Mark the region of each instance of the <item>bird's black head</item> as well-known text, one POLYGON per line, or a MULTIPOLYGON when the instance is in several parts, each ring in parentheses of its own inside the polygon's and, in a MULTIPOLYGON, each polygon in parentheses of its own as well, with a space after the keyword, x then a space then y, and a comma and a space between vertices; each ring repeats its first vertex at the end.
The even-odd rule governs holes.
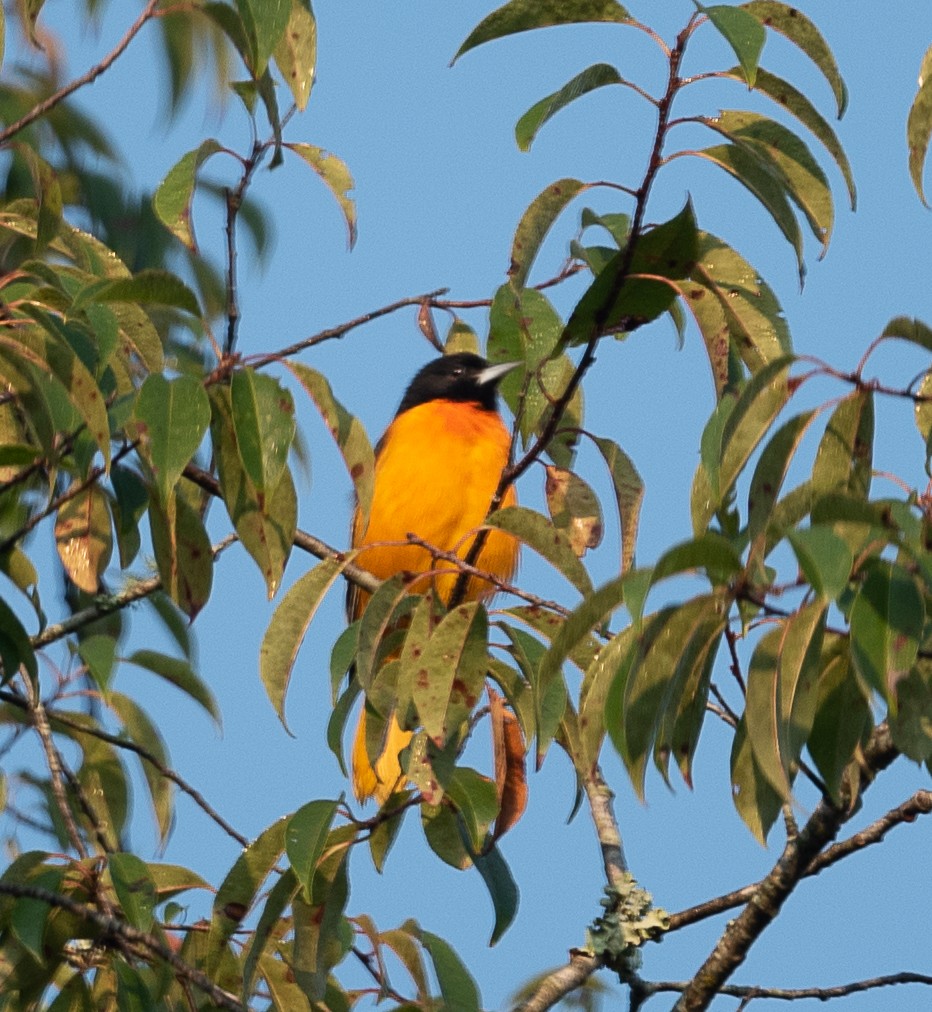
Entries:
POLYGON ((398 410, 399 415, 412 408, 433 400, 447 400, 478 403, 483 409, 494 411, 496 407, 496 392, 498 383, 515 363, 492 366, 480 356, 464 352, 443 356, 430 362, 417 373, 407 389, 398 410))

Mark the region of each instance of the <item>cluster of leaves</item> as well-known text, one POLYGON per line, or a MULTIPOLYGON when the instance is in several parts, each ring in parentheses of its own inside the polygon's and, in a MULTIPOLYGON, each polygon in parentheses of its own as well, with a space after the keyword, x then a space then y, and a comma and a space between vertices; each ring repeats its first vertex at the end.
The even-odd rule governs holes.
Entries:
MULTIPOLYGON (((42 824, 66 855, 23 853, 0 878, 0 994, 61 1009, 189 1007, 195 990, 215 1005, 351 1008, 360 993, 342 988, 333 971, 355 950, 395 1007, 479 1009, 477 985, 447 942, 411 921, 389 931, 347 911, 351 848, 363 842, 380 870, 408 812, 417 809, 428 846, 451 867, 477 869, 494 903, 493 943, 514 920, 518 891, 497 843, 524 810, 526 751, 541 764, 554 743, 570 757, 582 791, 592 778, 608 734, 642 793, 649 758, 667 778, 672 757, 688 781, 723 640, 728 644, 741 702, 722 710, 735 729, 732 775, 738 812, 763 840, 804 767, 829 799, 840 797, 883 700, 898 749, 921 762, 932 759, 932 518, 927 495, 871 499, 874 389, 857 370, 836 405, 788 413, 816 367, 801 375, 776 296, 741 253, 699 226, 690 202, 668 222, 646 225, 648 196, 663 165, 687 153, 721 166, 767 209, 803 271, 804 225, 825 251, 835 213, 828 178, 803 137, 774 118, 739 110, 674 119, 675 99, 699 78, 681 78, 679 65, 696 30, 717 30, 735 51, 737 66, 703 75, 739 82, 789 113, 823 146, 855 198, 850 168, 832 127, 799 90, 759 65, 767 30, 788 37, 828 80, 841 115, 846 93, 829 47, 808 17, 776 0, 704 7, 699 3, 671 48, 657 40, 670 73, 665 92, 655 97, 605 63, 589 67, 518 120, 516 139, 525 150, 552 116, 595 88, 620 84, 653 104, 658 122, 647 172, 617 214, 584 210, 569 256, 591 279, 566 320, 529 277, 545 238, 570 203, 597 184, 561 178, 535 198, 516 227, 508 281, 491 298, 487 357, 524 364, 501 384, 515 419, 519 455, 499 491, 546 455, 550 516, 521 506, 492 511, 486 524, 520 539, 566 579, 576 607, 556 607, 515 586, 503 610, 413 592, 402 575, 372 587, 347 553, 327 553, 284 594, 262 643, 259 674, 280 719, 300 646, 323 597, 345 577, 362 583, 372 598, 332 649, 329 744, 342 767, 344 726, 363 695, 368 709, 367 750, 376 758, 393 714, 415 734, 403 757, 407 781, 371 820, 358 819, 343 801, 314 799, 249 841, 214 895, 209 922, 186 924, 176 896, 208 885, 189 869, 144 861, 128 850, 128 753, 139 758, 163 841, 172 829, 174 776, 156 721, 114 684, 124 662, 167 679, 218 719, 215 698, 194 669, 187 626, 209 602, 215 554, 204 524, 210 500, 222 499, 234 534, 276 595, 298 531, 292 456, 300 449, 292 393, 267 368, 276 364, 314 402, 341 449, 362 511, 371 502, 375 452, 319 371, 289 360, 298 347, 245 363, 233 355, 237 320, 233 255, 221 285, 198 254, 192 222, 193 195, 205 188, 223 196, 231 235, 242 213, 259 236, 263 220, 243 203, 257 165, 295 153, 332 189, 354 239, 352 180, 343 162, 313 145, 286 139, 281 94, 302 111, 311 97, 317 28, 308 0, 199 2, 160 18, 176 101, 191 83, 199 41, 210 38, 223 82, 231 59, 246 77, 229 85, 267 139, 242 155, 209 138, 178 160, 139 217, 159 226, 159 242, 121 247, 115 223, 128 204, 83 167, 85 149, 117 161, 98 131, 57 99, 48 114, 17 130, 0 220, 0 567, 11 602, 0 596, 0 716, 14 738, 35 732, 48 759, 48 777, 22 773, 16 788, 38 798, 42 824), (585 431, 582 383, 600 341, 624 337, 666 315, 685 336, 690 314, 705 345, 717 396, 692 490, 693 538, 640 569, 634 559, 643 484, 619 443, 585 431), (617 578, 596 589, 581 558, 601 537, 602 511, 589 484, 572 470, 580 437, 597 446, 612 482, 622 544, 617 578), (52 524, 72 615, 49 626, 31 552, 34 531, 52 524), (177 655, 123 651, 122 608, 139 597, 151 602, 178 646, 177 655), (66 682, 82 685, 94 706, 80 710, 40 665, 39 648, 67 637, 72 659, 66 682), (672 576, 707 579, 703 594, 652 610, 651 591, 672 576), (494 752, 488 773, 461 762, 467 741, 488 716, 494 752), (703 126, 718 136, 710 148, 665 151, 678 125, 703 126), (234 159, 238 183, 222 192, 202 175, 217 155, 234 159), (807 477, 785 492, 808 431, 822 429, 807 477), (157 572, 128 576, 150 544, 157 572), (394 990, 386 959, 403 969, 409 994, 394 990), (215 342, 210 325, 223 306, 227 339, 215 342), (747 676, 741 675, 736 644, 752 643, 747 676), (620 633, 609 629, 622 605, 631 619, 620 633), (80 757, 72 772, 59 749, 64 742, 80 757), (129 578, 111 591, 115 569, 129 578)), ((479 24, 456 55, 517 32, 587 20, 645 29, 615 0, 510 1, 479 24)), ((57 88, 56 81, 0 90, 0 114, 15 121, 57 88)), ((928 458, 932 434, 929 372, 909 397, 928 458)), ((894 319, 883 334, 932 351, 932 331, 917 321, 894 319)), ((911 126, 920 172, 931 132, 921 89, 911 126)), ((612 928, 600 954, 633 934, 615 900, 599 924, 612 928)), ((479 350, 479 336, 458 319, 446 339, 447 350, 479 350)), ((663 919, 638 900, 636 917, 656 928, 663 919)))

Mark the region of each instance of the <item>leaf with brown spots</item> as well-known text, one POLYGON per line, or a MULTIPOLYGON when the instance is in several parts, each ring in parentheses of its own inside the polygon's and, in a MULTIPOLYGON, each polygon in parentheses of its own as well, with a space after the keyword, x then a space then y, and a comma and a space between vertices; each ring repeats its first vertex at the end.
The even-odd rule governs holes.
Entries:
POLYGON ((597 547, 601 542, 604 531, 601 507, 591 486, 574 473, 566 469, 548 465, 546 469, 545 494, 549 511, 555 526, 567 533, 573 553, 580 558, 591 548, 597 547))

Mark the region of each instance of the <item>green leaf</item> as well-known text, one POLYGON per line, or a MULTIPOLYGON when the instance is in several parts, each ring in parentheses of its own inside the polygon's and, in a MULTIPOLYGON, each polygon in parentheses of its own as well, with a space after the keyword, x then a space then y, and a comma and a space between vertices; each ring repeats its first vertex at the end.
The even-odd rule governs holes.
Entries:
POLYGON ((815 717, 807 747, 835 803, 841 803, 841 789, 846 770, 855 759, 855 748, 866 743, 874 724, 869 701, 853 672, 847 642, 827 634, 825 638, 826 648, 822 674, 820 678, 815 717))
POLYGON ((425 930, 421 929, 419 934, 422 944, 431 957, 443 1000, 447 1008, 455 1009, 459 1012, 480 1012, 481 1001, 477 985, 466 967, 449 944, 440 937, 425 930))
POLYGON ((408 594, 408 577, 404 574, 400 574, 383 581, 369 600, 361 617, 359 631, 359 643, 356 659, 355 674, 361 686, 368 692, 372 685, 378 669, 379 653, 383 640, 394 624, 398 611, 408 603, 417 599, 408 594))
POLYGON ((300 363, 292 362, 288 366, 317 406, 343 457, 345 465, 354 485, 356 500, 362 515, 363 530, 367 523, 374 487, 375 455, 364 427, 358 418, 349 413, 334 395, 329 382, 323 374, 300 363))
POLYGON ((674 714, 680 702, 670 690, 677 682, 678 670, 683 663, 695 663, 696 655, 690 644, 700 632, 706 641, 717 639, 721 621, 719 596, 714 594, 700 596, 681 605, 664 608, 645 621, 645 627, 640 636, 640 649, 624 679, 623 707, 621 712, 622 734, 612 734, 613 741, 623 746, 621 754, 636 793, 643 800, 647 757, 651 752, 667 711, 672 706, 674 714))
POLYGON ((37 661, 28 636, 13 610, 0 597, 0 663, 3 669, 0 684, 5 684, 18 672, 20 665, 24 666, 34 683, 38 677, 37 661))
POLYGON ((791 787, 799 757, 811 731, 816 709, 827 601, 817 601, 802 608, 762 638, 752 656, 747 677, 746 726, 758 767, 774 789, 788 802, 791 797, 791 787))
POLYGON ((356 210, 355 201, 348 194, 356 187, 353 178, 347 166, 341 159, 322 148, 306 143, 289 143, 282 145, 297 154, 315 171, 331 192, 337 201, 343 213, 348 232, 348 244, 351 249, 356 242, 356 210))
POLYGON ((482 848, 489 828, 499 811, 496 786, 495 782, 470 768, 464 767, 457 767, 445 785, 446 793, 455 806, 462 820, 474 856, 482 848))
POLYGON ((512 285, 518 290, 524 287, 532 265, 546 236, 557 217, 574 198, 589 186, 576 179, 565 178, 552 183, 535 198, 521 217, 513 241, 509 271, 512 285))
POLYGON ((216 700, 210 688, 198 675, 188 661, 166 655, 150 649, 140 649, 125 658, 125 662, 152 672, 182 691, 201 706, 220 727, 221 719, 220 711, 216 700))
POLYGON ((341 573, 345 562, 329 559, 323 561, 303 576, 291 587, 274 612, 260 648, 260 677, 272 704, 283 726, 288 730, 284 712, 285 698, 298 651, 310 624, 325 595, 341 573))
POLYGON ((301 887, 292 868, 287 868, 269 892, 252 937, 243 967, 243 999, 245 1003, 251 994, 256 970, 260 960, 265 954, 269 945, 275 944, 285 910, 301 887))
POLYGON ((187 868, 178 865, 157 863, 150 863, 147 867, 154 883, 159 904, 191 889, 199 889, 210 890, 210 886, 206 880, 196 873, 187 868))
MULTIPOLYGON (((856 209, 856 189, 853 175, 849 161, 839 140, 833 129, 803 94, 786 81, 758 66, 754 89, 766 95, 795 117, 814 134, 830 154, 844 177, 852 210, 856 209)), ((724 72, 725 76, 744 80, 744 76, 737 68, 724 72)))
MULTIPOLYGON (((52 908, 50 904, 33 897, 22 897, 17 899, 9 916, 9 925, 13 936, 30 954, 38 962, 44 962, 46 957, 44 941, 52 908)), ((65 869, 56 867, 47 867, 30 874, 24 884, 56 893, 61 891, 65 869)))
POLYGON ((779 428, 766 445, 755 468, 748 495, 748 518, 747 531, 749 540, 758 552, 763 549, 766 535, 790 465, 802 439, 818 412, 812 410, 792 417, 779 428))
POLYGON ((847 491, 866 499, 871 485, 874 430, 874 410, 872 393, 866 390, 855 390, 839 403, 830 417, 818 449, 812 472, 812 489, 817 494, 834 491, 847 491))
POLYGON ((828 180, 807 146, 799 136, 776 121, 755 113, 725 109, 716 119, 703 121, 736 144, 758 156, 769 166, 772 173, 784 187, 787 194, 803 213, 814 235, 822 244, 822 256, 826 252, 831 236, 834 219, 834 207, 828 180))
POLYGON ((809 18, 800 10, 780 0, 751 0, 741 6, 766 27, 783 35, 799 48, 817 67, 830 85, 836 100, 838 117, 843 116, 847 103, 847 90, 832 53, 823 36, 809 18))
POLYGON ((917 93, 910 109, 907 121, 907 133, 909 172, 918 196, 924 205, 929 206, 925 193, 923 178, 925 164, 928 152, 929 142, 932 137, 932 78, 923 75, 920 81, 917 93))
POLYGON ((112 553, 113 542, 111 520, 106 496, 97 485, 91 485, 62 504, 57 515, 55 525, 55 540, 59 557, 69 577, 79 588, 92 595, 99 592, 101 579, 109 563, 112 553))
POLYGON ((649 322, 668 310, 678 292, 675 282, 689 276, 698 255, 698 233, 691 201, 687 200, 685 206, 674 218, 630 239, 635 244, 633 255, 626 249, 620 249, 600 272, 575 307, 561 339, 561 346, 584 344, 608 332, 630 330, 649 322))
POLYGON ((783 798, 772 786, 759 767, 749 738, 745 720, 741 719, 735 732, 731 755, 731 773, 732 795, 735 806, 742 819, 762 846, 766 846, 766 838, 782 808, 783 798))
POLYGON ((800 283, 804 281, 803 243, 799 225, 788 200, 784 182, 774 175, 772 163, 761 150, 750 145, 726 144, 698 150, 693 153, 717 165, 743 185, 756 197, 768 212, 795 252, 800 283))
MULTIPOLYGON (((186 246, 193 251, 197 250, 191 216, 193 198, 197 180, 197 172, 206 160, 215 154, 225 150, 219 142, 213 139, 208 139, 182 157, 172 168, 157 188, 153 196, 153 208, 158 219, 186 246)), ((220 3, 206 5, 205 9, 224 8, 232 13, 232 9, 220 3)))
POLYGON ((788 531, 788 536, 803 575, 818 595, 825 600, 833 600, 839 597, 848 585, 854 561, 854 556, 848 544, 828 527, 814 524, 808 528, 788 531))
POLYGON ((246 29, 254 41, 255 51, 255 62, 251 69, 257 78, 264 73, 270 56, 280 42, 288 24, 291 12, 291 0, 236 0, 236 6, 246 29))
POLYGON ((674 546, 663 553, 651 571, 649 586, 653 586, 669 576, 703 569, 710 581, 714 584, 726 582, 743 568, 739 553, 728 539, 712 531, 708 531, 693 539, 674 546))
POLYGON ((733 49, 742 69, 744 78, 750 89, 755 86, 760 57, 766 38, 766 33, 760 21, 741 8, 724 5, 705 6, 694 0, 698 9, 704 13, 733 49))
POLYGON ((899 316, 890 320, 884 328, 881 335, 881 339, 898 338, 910 342, 925 350, 932 351, 932 328, 919 319, 903 316, 899 316))
POLYGON ((610 715, 606 712, 609 691, 619 671, 636 645, 639 632, 638 626, 633 623, 612 637, 600 650, 586 671, 580 690, 578 719, 580 755, 572 755, 573 763, 581 773, 592 768, 593 764, 598 763, 605 732, 609 726, 620 730, 620 713, 614 709, 610 715))
MULTIPOLYGON (((467 845, 465 832, 458 816, 451 806, 441 801, 434 804, 421 802, 421 823, 427 844, 436 856, 447 865, 459 871, 467 870, 473 863, 472 854, 467 845)), ((432 796, 441 797, 442 789, 438 786, 432 796)), ((429 766, 425 769, 429 777, 434 775, 429 766)))
POLYGON ((532 106, 518 121, 515 127, 516 142, 521 151, 528 151, 540 128, 558 112, 583 95, 596 89, 612 84, 622 84, 622 78, 613 66, 603 63, 597 63, 578 74, 560 89, 532 106))
POLYGON ((150 468, 163 506, 168 506, 171 501, 171 494, 178 482, 185 467, 190 461, 201 444, 210 422, 210 406, 204 387, 192 376, 181 376, 171 380, 160 374, 147 376, 138 394, 134 410, 136 429, 140 443, 140 451, 150 468))
MULTIPOLYGON (((563 394, 575 368, 569 356, 553 354, 563 329, 563 323, 553 306, 543 294, 533 289, 516 290, 511 284, 504 284, 497 291, 492 301, 487 357, 494 364, 515 361, 525 362, 526 371, 514 370, 504 377, 499 388, 503 398, 518 420, 523 446, 527 446, 532 435, 540 432, 549 418, 553 402, 563 394)), ((560 466, 571 466, 576 437, 573 431, 556 433, 545 451, 560 466)), ((563 416, 563 424, 568 430, 582 426, 582 391, 578 387, 563 416)))
POLYGON ((285 849, 285 832, 289 820, 287 816, 279 819, 265 830, 240 854, 218 889, 214 899, 208 942, 207 963, 208 971, 215 969, 220 963, 226 944, 248 914, 258 897, 260 888, 274 868, 285 849))
POLYGON ((306 897, 310 899, 311 884, 324 849, 337 807, 337 802, 325 800, 317 800, 305 804, 289 819, 285 834, 285 849, 290 863, 299 884, 303 887, 306 897))
POLYGON ((180 486, 175 490, 166 510, 154 499, 149 508, 150 529, 155 557, 164 590, 192 622, 208 600, 212 586, 214 562, 212 547, 199 511, 179 492, 180 486))
POLYGON ((0 331, 0 374, 19 394, 28 396, 34 392, 35 383, 20 370, 15 369, 11 375, 9 357, 13 356, 15 363, 30 363, 64 389, 70 403, 87 426, 88 432, 102 453, 107 469, 110 463, 110 431, 104 395, 91 373, 67 342, 54 320, 43 318, 43 326, 19 326, 13 331, 0 331), (46 329, 45 322, 55 330, 46 329))
POLYGON ((932 755, 932 665, 928 658, 919 658, 907 675, 899 680, 896 686, 897 707, 888 717, 893 742, 906 756, 917 762, 928 762, 932 755))
POLYGON ((487 16, 470 34, 456 53, 451 64, 466 52, 484 43, 513 34, 544 27, 567 24, 591 22, 610 22, 623 24, 631 20, 626 9, 614 0, 576 0, 571 5, 559 0, 511 0, 487 16))
POLYGON ((633 462, 617 443, 609 439, 592 436, 593 441, 599 449, 609 469, 617 505, 621 532, 621 574, 629 572, 634 564, 640 513, 645 491, 644 483, 633 462))
POLYGON ((231 397, 229 387, 218 385, 211 387, 209 395, 212 408, 211 433, 222 498, 241 542, 259 567, 265 581, 269 599, 277 592, 292 548, 297 522, 297 495, 291 473, 286 463, 272 495, 260 495, 246 473, 238 448, 232 415, 231 397))
POLYGON ((248 368, 234 372, 231 385, 231 401, 232 417, 238 451, 246 473, 259 495, 261 505, 265 494, 271 495, 279 483, 296 430, 292 396, 275 378, 248 368))
POLYGON ((703 438, 702 460, 695 476, 691 493, 691 508, 694 532, 700 534, 725 501, 754 450, 790 397, 793 389, 788 373, 793 361, 787 356, 764 366, 748 380, 737 399, 723 398, 707 426, 703 438))
POLYGON ((188 286, 174 274, 161 269, 146 269, 129 278, 119 278, 89 287, 75 299, 75 308, 80 308, 83 302, 108 302, 151 303, 181 309, 197 317, 201 317, 201 310, 196 296, 188 286))
POLYGON ((293 97, 298 110, 302 111, 306 108, 315 78, 317 58, 317 23, 309 0, 291 0, 291 10, 285 31, 274 50, 274 58, 280 72, 293 97))
POLYGON ((729 371, 730 355, 737 353, 752 374, 768 363, 792 351, 791 340, 781 305, 770 288, 740 254, 717 237, 700 231, 698 258, 689 278, 680 283, 680 288, 686 304, 696 319, 707 348, 719 397, 732 381, 729 371))
POLYGON ((924 598, 914 577, 899 564, 876 558, 871 562, 864 580, 852 604, 850 617, 851 651, 855 669, 864 684, 881 695, 887 702, 892 713, 897 713, 897 685, 909 672, 916 659, 926 617, 924 598))
POLYGON ((487 525, 512 534, 537 552, 563 575, 584 595, 592 590, 591 580, 585 568, 574 553, 566 535, 554 527, 553 523, 541 514, 524 507, 515 506, 499 510, 487 519, 487 525))
POLYGON ((916 425, 925 444, 926 462, 926 474, 932 473, 929 468, 932 461, 932 370, 929 370, 915 392, 925 400, 916 402, 914 413, 914 417, 916 425))
POLYGON ((487 621, 484 610, 476 601, 456 607, 447 614, 433 632, 420 655, 419 664, 412 680, 412 694, 420 722, 440 749, 459 731, 460 723, 474 708, 482 691, 486 664, 487 621))
POLYGON ((497 845, 493 844, 486 850, 473 856, 473 863, 480 873, 492 899, 495 916, 495 921, 489 943, 492 947, 497 943, 512 924, 517 913, 519 898, 518 889, 510 870, 497 845))
POLYGON ((111 853, 107 859, 111 880, 123 913, 130 925, 141 931, 148 932, 152 926, 156 895, 155 885, 146 864, 133 853, 111 853))
MULTIPOLYGON (((123 735, 143 748, 165 769, 171 766, 164 741, 158 729, 142 708, 130 698, 118 692, 111 692, 107 698, 107 703, 121 719, 123 735)), ((154 765, 140 755, 140 764, 153 807, 161 845, 166 845, 174 820, 174 784, 154 765)))

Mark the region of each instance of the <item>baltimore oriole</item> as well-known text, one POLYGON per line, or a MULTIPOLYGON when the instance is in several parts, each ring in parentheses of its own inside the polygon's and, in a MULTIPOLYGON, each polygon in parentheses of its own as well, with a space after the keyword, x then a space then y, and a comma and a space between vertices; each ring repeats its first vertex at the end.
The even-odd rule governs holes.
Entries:
MULTIPOLYGON (((354 560, 381 580, 402 572, 431 574, 411 583, 410 590, 421 593, 430 588, 446 603, 460 575, 455 565, 434 559, 428 549, 405 541, 411 533, 440 549, 465 558, 486 515, 509 455, 510 436, 497 410, 497 384, 514 364, 492 365, 472 353, 454 353, 432 361, 417 373, 404 395, 395 417, 376 446, 374 491, 367 527, 357 508, 352 522, 352 547, 365 549, 354 560)), ((366 751, 365 706, 357 729, 352 754, 353 790, 360 801, 374 796, 381 805, 404 780, 398 757, 412 736, 391 717, 380 757, 373 766, 366 751)), ((517 564, 518 542, 510 535, 491 529, 476 562, 478 568, 504 580, 510 578, 517 564)), ((472 576, 462 599, 474 601, 490 596, 496 588, 487 581, 472 576)), ((348 619, 355 620, 363 612, 368 595, 351 587, 347 601, 348 619)), ((501 506, 515 505, 515 492, 510 486, 503 496, 501 506)))

